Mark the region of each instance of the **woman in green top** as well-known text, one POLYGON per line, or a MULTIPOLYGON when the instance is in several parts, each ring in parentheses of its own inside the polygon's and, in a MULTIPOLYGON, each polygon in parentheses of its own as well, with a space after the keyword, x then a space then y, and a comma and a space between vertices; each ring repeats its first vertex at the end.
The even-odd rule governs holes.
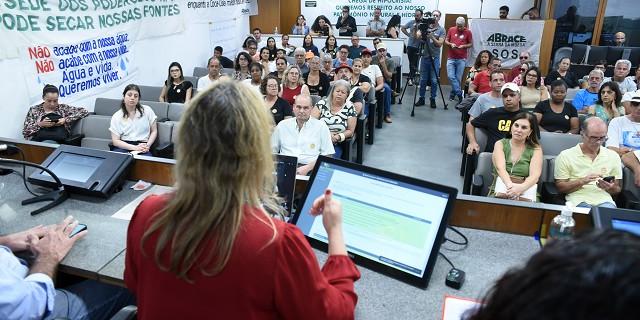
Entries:
POLYGON ((602 119, 607 125, 613 118, 625 115, 625 110, 621 103, 622 95, 619 86, 616 82, 611 81, 603 84, 602 85, 598 93, 598 99, 595 105, 589 107, 588 112, 589 116, 596 116, 602 119))
POLYGON ((494 181, 489 192, 489 196, 502 198, 517 199, 527 190, 537 184, 539 178, 541 174, 543 154, 542 149, 538 141, 539 130, 535 116, 527 112, 521 112, 513 119, 510 130, 505 139, 500 140, 495 143, 492 159, 494 170, 494 181), (496 181, 499 177, 504 183, 506 190, 497 194, 495 190, 496 181))

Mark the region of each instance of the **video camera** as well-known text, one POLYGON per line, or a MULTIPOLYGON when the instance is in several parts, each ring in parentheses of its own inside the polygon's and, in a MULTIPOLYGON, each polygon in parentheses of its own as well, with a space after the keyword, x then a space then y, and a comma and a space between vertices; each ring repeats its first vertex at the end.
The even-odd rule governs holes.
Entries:
POLYGON ((423 41, 427 41, 428 39, 428 35, 435 30, 435 28, 433 29, 429 27, 437 22, 436 21, 431 12, 424 12, 422 19, 416 21, 417 28, 421 33, 421 37, 423 41))

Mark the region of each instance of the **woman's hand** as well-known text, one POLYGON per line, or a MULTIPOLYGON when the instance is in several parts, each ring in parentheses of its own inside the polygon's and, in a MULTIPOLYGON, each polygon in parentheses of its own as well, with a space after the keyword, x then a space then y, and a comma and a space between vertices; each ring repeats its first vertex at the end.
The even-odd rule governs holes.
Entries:
POLYGON ((332 143, 334 144, 339 142, 340 138, 339 134, 332 134, 331 139, 332 139, 332 143))
POLYGON ((507 194, 510 198, 515 199, 522 195, 526 190, 523 185, 524 184, 517 184, 511 183, 511 185, 507 187, 507 194))
POLYGON ((330 189, 326 189, 323 195, 319 196, 314 202, 312 207, 310 213, 315 216, 322 214, 323 218, 323 224, 328 236, 329 248, 329 255, 346 255, 347 253, 342 232, 342 212, 341 203, 337 200, 332 199, 332 192, 330 189))
POLYGON ((149 151, 149 145, 148 147, 147 143, 141 143, 137 145, 135 151, 138 151, 142 153, 145 153, 149 151))

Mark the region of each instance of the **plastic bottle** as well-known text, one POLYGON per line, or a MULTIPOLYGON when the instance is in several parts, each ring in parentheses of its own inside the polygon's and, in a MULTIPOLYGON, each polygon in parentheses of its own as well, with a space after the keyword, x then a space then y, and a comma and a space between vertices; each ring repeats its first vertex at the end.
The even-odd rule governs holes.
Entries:
POLYGON ((274 29, 274 34, 278 34, 278 28, 277 25, 274 29))
POLYGON ((549 240, 565 239, 573 237, 575 225, 575 221, 572 216, 573 212, 572 210, 573 206, 571 202, 566 202, 565 206, 562 210, 561 213, 554 217, 550 224, 549 229, 549 240))

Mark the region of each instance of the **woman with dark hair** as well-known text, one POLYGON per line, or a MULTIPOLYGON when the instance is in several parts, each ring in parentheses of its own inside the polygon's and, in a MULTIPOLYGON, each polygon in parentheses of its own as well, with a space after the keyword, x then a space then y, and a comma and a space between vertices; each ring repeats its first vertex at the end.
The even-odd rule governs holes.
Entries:
POLYGON ((267 43, 266 48, 269 49, 269 61, 274 61, 277 55, 277 52, 276 41, 274 37, 268 37, 267 39, 267 43))
POLYGON ((332 25, 331 24, 328 18, 323 15, 319 15, 315 20, 311 27, 311 29, 308 35, 317 36, 326 36, 333 35, 332 25))
POLYGON ((125 87, 120 109, 112 116, 109 130, 111 133, 111 138, 113 146, 113 151, 120 152, 130 152, 136 154, 151 156, 150 149, 157 137, 157 117, 153 111, 149 106, 140 104, 140 88, 134 84, 130 84, 125 87))
POLYGON ((531 67, 520 75, 524 75, 523 83, 520 87, 521 96, 521 100, 520 100, 522 108, 526 110, 532 110, 540 101, 544 101, 549 99, 549 94, 548 90, 545 86, 541 84, 541 75, 540 70, 536 67, 531 67))
POLYGON ((621 103, 622 95, 617 83, 612 80, 601 85, 598 94, 598 99, 595 105, 588 107, 587 115, 599 117, 608 125, 613 118, 625 115, 625 110, 621 103))
POLYGON ((240 80, 251 79, 250 71, 249 66, 252 61, 252 57, 246 52, 243 51, 238 53, 235 60, 235 73, 233 77, 234 80, 240 80))
POLYGON ((25 119, 22 133, 25 139, 37 141, 54 141, 59 144, 71 134, 71 127, 74 122, 88 116, 88 111, 80 107, 73 107, 66 104, 58 104, 59 95, 59 91, 57 87, 48 83, 43 89, 42 94, 43 103, 30 107, 25 119))
POLYGON ((192 96, 193 84, 189 81, 185 81, 181 65, 177 62, 172 62, 169 67, 168 72, 168 76, 162 89, 159 99, 160 102, 179 103, 188 103, 192 96))
POLYGON ((148 197, 137 207, 128 227, 124 277, 125 285, 137 296, 137 319, 194 319, 212 317, 223 319, 353 319, 357 297, 353 285, 361 274, 347 255, 342 229, 342 211, 338 200, 333 199, 331 189, 316 199, 311 210, 303 214, 323 215, 322 220, 328 239, 328 257, 322 269, 307 240, 297 227, 269 214, 270 211, 280 216, 284 213, 274 191, 274 164, 270 140, 273 121, 260 96, 252 89, 235 81, 220 80, 197 95, 181 118, 176 141, 175 188, 172 192, 148 197))
POLYGON ((257 62, 252 62, 249 67, 250 71, 251 78, 249 79, 242 80, 242 82, 247 84, 259 90, 260 89, 263 77, 263 69, 261 64, 257 62))
POLYGON ((510 132, 506 134, 506 138, 500 140, 495 143, 492 155, 494 181, 489 190, 489 196, 517 200, 532 201, 536 201, 535 193, 536 187, 542 171, 543 155, 542 149, 538 141, 539 132, 536 117, 532 114, 528 112, 521 112, 515 116, 511 125, 510 132), (531 193, 530 189, 533 189, 534 196, 526 197, 524 192, 531 193))
POLYGON ((556 80, 562 80, 566 83, 568 88, 579 88, 579 85, 577 77, 573 72, 569 70, 571 61, 569 57, 564 57, 558 62, 557 69, 549 73, 546 78, 548 83, 552 82, 556 80))
POLYGON ((329 128, 335 152, 333 157, 340 158, 342 153, 342 149, 340 143, 354 136, 357 119, 357 113, 353 104, 348 98, 351 88, 349 82, 341 79, 334 82, 327 97, 318 102, 312 112, 312 116, 325 122, 329 128))
POLYGON ((260 51, 259 57, 260 55, 259 65, 260 63, 262 67, 262 71, 263 69, 265 77, 267 74, 276 70, 276 66, 274 61, 270 60, 270 51, 267 47, 263 47, 260 51))
POLYGON ((295 24, 292 28, 291 30, 291 34, 298 35, 306 35, 310 32, 309 26, 306 25, 306 20, 304 16, 305 15, 300 15, 296 18, 296 22, 295 24))
POLYGON ((385 33, 385 37, 390 38, 397 39, 399 36, 399 30, 401 23, 401 19, 400 15, 393 15, 389 21, 386 28, 385 33))
POLYGON ((269 113, 273 116, 274 122, 276 125, 281 121, 287 118, 293 117, 292 106, 285 100, 278 96, 280 87, 280 81, 276 76, 269 75, 262 81, 261 86, 261 91, 264 96, 265 104, 269 110, 269 113))
POLYGON ((303 77, 311 95, 316 95, 322 97, 326 96, 330 87, 330 79, 325 73, 321 72, 321 61, 319 57, 314 56, 308 63, 309 65, 309 73, 304 75, 303 77))
POLYGON ((325 45, 321 50, 323 53, 331 55, 332 58, 335 59, 337 51, 337 40, 335 36, 331 35, 330 34, 325 41, 325 45))
POLYGON ((565 81, 561 80, 555 80, 550 84, 551 90, 550 99, 538 103, 534 108, 533 112, 537 119, 540 131, 577 134, 579 133, 579 119, 578 114, 574 106, 570 103, 565 101, 567 89, 567 85, 565 81))
POLYGON ((319 52, 317 46, 314 45, 312 36, 308 34, 309 35, 304 36, 303 43, 302 47, 303 47, 306 52, 312 52, 315 56, 319 56, 319 52))
POLYGON ((475 75, 482 71, 489 69, 489 64, 493 56, 489 50, 482 50, 477 56, 475 60, 474 65, 469 69, 468 76, 466 80, 467 87, 473 80, 475 75))

